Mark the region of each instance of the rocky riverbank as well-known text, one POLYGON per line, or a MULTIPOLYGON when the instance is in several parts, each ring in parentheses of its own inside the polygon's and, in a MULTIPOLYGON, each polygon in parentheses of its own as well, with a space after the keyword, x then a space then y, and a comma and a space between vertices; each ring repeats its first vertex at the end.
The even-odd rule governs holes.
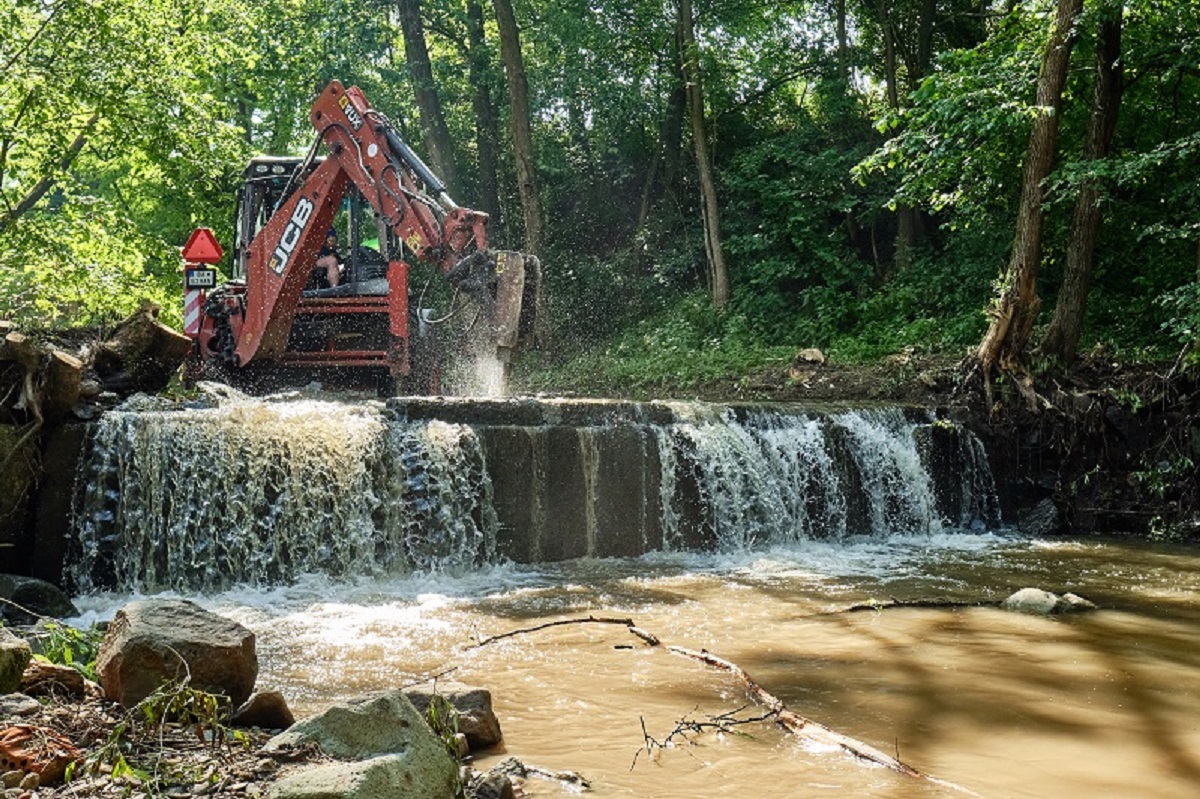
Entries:
MULTIPOLYGON (((72 631, 65 649, 63 627, 46 617, 17 636, 0 627, 0 788, 5 799, 47 799, 60 796, 129 797, 155 796, 302 799, 337 796, 347 799, 451 799, 462 796, 484 799, 520 795, 514 788, 529 771, 512 758, 486 775, 472 771, 467 763, 472 753, 500 745, 503 736, 487 690, 443 681, 405 687, 352 700, 296 723, 278 692, 253 690, 258 667, 252 632, 183 600, 145 600, 124 606, 107 627, 93 662, 84 632, 72 631), (48 655, 75 662, 78 668, 49 662, 48 655)), ((563 775, 561 779, 583 784, 576 775, 563 775)))

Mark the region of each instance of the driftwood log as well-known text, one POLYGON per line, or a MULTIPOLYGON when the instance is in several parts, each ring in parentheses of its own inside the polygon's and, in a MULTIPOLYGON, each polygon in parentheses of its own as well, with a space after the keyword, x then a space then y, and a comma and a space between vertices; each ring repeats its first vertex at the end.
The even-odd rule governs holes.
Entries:
POLYGON ((17 423, 29 421, 39 425, 43 422, 57 420, 70 411, 79 400, 84 363, 70 353, 40 344, 18 331, 8 331, 0 344, 0 404, 3 408, 3 421, 17 423))
POLYGON ((956 784, 933 777, 867 743, 852 738, 796 713, 788 708, 785 703, 764 689, 740 666, 704 650, 697 651, 675 646, 666 646, 667 651, 717 668, 732 674, 742 682, 755 701, 770 711, 775 721, 793 735, 820 745, 832 747, 847 753, 862 761, 881 766, 905 775, 924 780, 969 795, 977 795, 972 791, 956 784))
POLYGON ((96 348, 93 365, 106 390, 124 394, 136 392, 155 393, 165 388, 182 363, 192 345, 191 339, 157 321, 158 307, 152 305, 145 307, 121 323, 106 340, 96 348))

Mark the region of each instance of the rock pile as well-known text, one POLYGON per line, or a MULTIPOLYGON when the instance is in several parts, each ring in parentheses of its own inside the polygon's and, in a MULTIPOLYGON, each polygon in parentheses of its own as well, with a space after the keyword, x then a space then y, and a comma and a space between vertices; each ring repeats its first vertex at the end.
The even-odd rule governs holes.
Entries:
POLYGON ((544 774, 511 764, 483 775, 459 764, 459 757, 500 743, 501 733, 487 690, 451 682, 374 694, 334 706, 317 716, 296 723, 281 693, 268 690, 254 692, 257 669, 254 635, 243 627, 185 600, 147 600, 126 604, 109 624, 97 663, 100 684, 87 680, 75 669, 31 659, 31 645, 0 627, 0 797, 15 799, 54 799, 61 796, 146 798, 155 795, 217 799, 452 799, 460 787, 473 799, 505 799, 514 795, 513 781, 544 774), (184 690, 180 680, 190 677, 190 686, 230 698, 220 719, 144 722, 147 709, 172 690, 184 690), (433 730, 425 710, 442 699, 453 709, 454 722, 433 730))

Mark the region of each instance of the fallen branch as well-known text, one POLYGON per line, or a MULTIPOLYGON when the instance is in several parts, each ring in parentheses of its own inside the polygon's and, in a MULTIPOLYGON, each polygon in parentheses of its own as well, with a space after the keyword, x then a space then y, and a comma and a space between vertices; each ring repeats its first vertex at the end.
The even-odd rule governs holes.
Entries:
POLYGON ((1000 600, 957 600, 945 598, 922 598, 906 600, 892 598, 887 601, 875 601, 867 603, 854 605, 844 609, 816 615, 831 615, 837 613, 847 613, 867 611, 878 611, 891 608, 959 608, 982 607, 996 607, 1002 604, 1000 600))
POLYGON ((734 675, 743 682, 755 700, 770 711, 777 723, 798 737, 823 745, 837 748, 861 760, 879 765, 908 776, 928 781, 970 795, 978 795, 968 789, 933 777, 870 745, 835 731, 819 723, 791 711, 782 701, 758 685, 748 673, 734 663, 714 655, 706 650, 697 651, 675 646, 667 646, 668 651, 715 667, 734 675))
POLYGON ((513 630, 477 641, 472 648, 477 648, 504 639, 559 626, 594 623, 599 624, 610 624, 624 626, 633 634, 645 641, 651 646, 659 645, 659 639, 652 634, 636 626, 633 620, 629 618, 601 617, 588 616, 589 617, 554 621, 531 627, 513 630))
MULTIPOLYGON (((798 737, 847 752, 860 760, 879 765, 908 776, 924 780, 973 796, 978 795, 963 787, 931 776, 870 745, 840 733, 793 712, 779 699, 762 688, 740 667, 705 650, 697 651, 675 646, 667 646, 668 651, 724 670, 739 678, 746 686, 756 702, 766 708, 767 713, 759 718, 743 720, 734 719, 732 714, 713 717, 707 722, 689 721, 686 717, 677 724, 676 729, 661 743, 649 735, 643 720, 644 748, 638 752, 662 748, 674 736, 710 729, 726 730, 737 724, 771 719, 798 737)), ((656 636, 639 627, 630 618, 589 617, 560 620, 510 631, 478 641, 473 648, 520 635, 560 626, 595 623, 623 626, 650 645, 657 646, 660 642, 656 636)), ((879 604, 855 606, 862 610, 879 608, 879 604)))
POLYGON ((49 621, 59 621, 53 617, 46 616, 29 609, 7 598, 0 597, 0 604, 6 605, 11 607, 18 611, 38 620, 49 621))

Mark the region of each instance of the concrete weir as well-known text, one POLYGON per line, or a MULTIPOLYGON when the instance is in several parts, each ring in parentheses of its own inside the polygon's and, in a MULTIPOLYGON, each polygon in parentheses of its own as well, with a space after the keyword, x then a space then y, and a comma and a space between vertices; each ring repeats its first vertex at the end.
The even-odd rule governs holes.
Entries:
POLYGON ((64 544, 66 582, 76 590, 218 590, 236 583, 280 584, 312 570, 337 576, 465 569, 504 559, 522 562, 633 556, 656 550, 742 550, 805 539, 902 532, 919 533, 995 525, 1000 517, 983 447, 971 433, 925 409, 840 409, 666 402, 634 403, 603 400, 403 398, 356 404, 314 400, 237 398, 191 407, 157 404, 111 411, 85 436, 76 479, 70 510, 64 544))

